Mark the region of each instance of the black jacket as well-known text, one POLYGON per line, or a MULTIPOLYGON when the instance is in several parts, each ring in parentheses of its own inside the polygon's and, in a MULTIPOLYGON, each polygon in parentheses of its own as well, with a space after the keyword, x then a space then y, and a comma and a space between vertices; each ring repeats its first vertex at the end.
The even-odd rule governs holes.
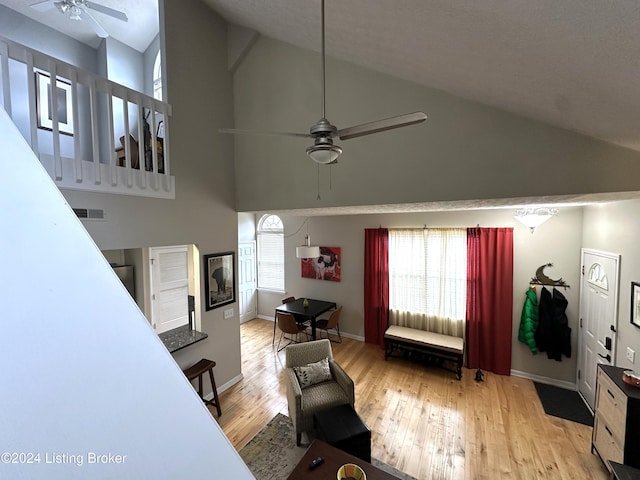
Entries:
POLYGON ((555 288, 553 290, 553 295, 545 288, 543 287, 540 298, 538 315, 539 319, 538 328, 535 335, 535 340, 539 351, 546 352, 549 359, 553 359, 560 361, 563 354, 569 359, 571 356, 571 329, 568 325, 568 319, 565 313, 568 303, 563 294, 555 288))
POLYGON ((540 299, 538 305, 538 326, 535 335, 535 342, 539 352, 548 352, 552 339, 552 326, 553 306, 551 293, 544 286, 541 291, 540 299))

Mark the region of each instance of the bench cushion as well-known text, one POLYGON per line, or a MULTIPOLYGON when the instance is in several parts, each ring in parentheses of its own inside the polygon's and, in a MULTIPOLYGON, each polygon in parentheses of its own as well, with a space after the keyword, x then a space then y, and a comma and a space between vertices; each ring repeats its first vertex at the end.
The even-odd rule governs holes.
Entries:
POLYGON ((464 349, 463 338, 456 337, 405 327, 394 325, 390 325, 385 333, 385 339, 401 341, 411 343, 417 345, 422 345, 431 347, 457 354, 462 354, 464 349))

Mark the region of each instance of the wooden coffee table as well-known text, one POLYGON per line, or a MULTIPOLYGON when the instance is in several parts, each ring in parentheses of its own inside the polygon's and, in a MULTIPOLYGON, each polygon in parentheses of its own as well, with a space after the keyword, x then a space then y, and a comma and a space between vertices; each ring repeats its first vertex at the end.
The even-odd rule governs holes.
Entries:
POLYGON ((335 480, 338 469, 345 463, 354 463, 360 466, 365 472, 368 480, 397 480, 397 477, 377 468, 370 464, 358 458, 340 450, 322 441, 316 439, 311 444, 302 458, 295 468, 288 477, 288 480, 303 480, 307 479, 318 480, 335 480), (324 459, 324 463, 312 470, 308 468, 311 461, 321 455, 324 459))

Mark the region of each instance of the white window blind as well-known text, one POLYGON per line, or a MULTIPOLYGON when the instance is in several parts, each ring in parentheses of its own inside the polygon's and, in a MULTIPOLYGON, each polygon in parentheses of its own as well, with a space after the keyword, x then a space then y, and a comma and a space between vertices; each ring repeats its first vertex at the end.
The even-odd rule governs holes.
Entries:
POLYGON ((466 250, 466 229, 456 228, 452 229, 390 229, 389 234, 389 300, 392 323, 450 335, 462 336, 464 331, 464 321, 466 314, 466 250))
POLYGON ((266 215, 259 220, 257 237, 258 271, 258 288, 279 291, 284 291, 284 228, 282 222, 278 216, 274 215, 266 215))

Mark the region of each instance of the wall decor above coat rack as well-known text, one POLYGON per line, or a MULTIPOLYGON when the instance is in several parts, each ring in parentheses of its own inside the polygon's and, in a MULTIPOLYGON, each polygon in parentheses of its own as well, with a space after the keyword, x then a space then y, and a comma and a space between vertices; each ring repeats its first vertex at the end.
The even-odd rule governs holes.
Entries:
POLYGON ((537 268, 535 277, 531 278, 530 284, 550 286, 559 287, 570 288, 570 286, 561 278, 557 280, 554 280, 544 274, 544 269, 547 267, 553 267, 553 263, 547 263, 537 268))

